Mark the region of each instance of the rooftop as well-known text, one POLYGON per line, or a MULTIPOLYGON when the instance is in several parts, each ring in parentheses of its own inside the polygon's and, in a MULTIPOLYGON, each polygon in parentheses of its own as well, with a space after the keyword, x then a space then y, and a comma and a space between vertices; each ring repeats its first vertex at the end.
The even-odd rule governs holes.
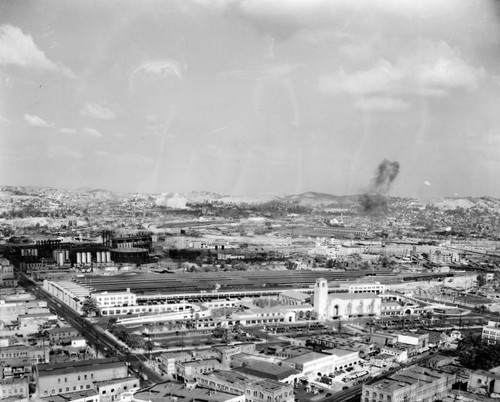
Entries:
POLYGON ((330 299, 340 299, 345 300, 374 299, 379 299, 381 298, 377 295, 373 293, 332 293, 328 295, 329 300, 330 299))
POLYGON ((236 371, 256 377, 280 381, 289 377, 293 375, 299 374, 299 371, 290 368, 275 364, 261 361, 252 361, 246 366, 235 368, 235 372, 236 371))
POLYGON ((55 395, 44 398, 41 398, 42 401, 47 402, 67 402, 81 399, 86 398, 98 396, 98 392, 93 389, 89 389, 87 390, 81 390, 77 392, 64 394, 64 396, 60 395, 55 395))
POLYGON ((102 381, 98 381, 94 382, 97 387, 102 386, 118 384, 133 382, 137 382, 137 384, 139 384, 139 380, 137 378, 133 377, 125 377, 121 378, 118 378, 110 380, 102 381))
POLYGON ((331 355, 334 355, 338 357, 348 356, 349 355, 353 354, 357 354, 360 352, 354 350, 337 348, 331 348, 333 349, 323 350, 323 354, 324 353, 331 355))
POLYGON ((293 290, 286 290, 280 293, 283 296, 295 298, 304 301, 311 298, 311 296, 307 294, 293 290))
POLYGON ((305 354, 287 359, 284 361, 291 363, 295 363, 302 364, 325 358, 331 356, 328 354, 315 352, 311 352, 305 354))
POLYGON ((63 333, 70 332, 78 332, 75 328, 71 327, 57 327, 59 328, 55 328, 48 330, 48 333, 51 334, 63 333))
POLYGON ((218 370, 220 371, 215 371, 211 373, 206 373, 202 375, 206 376, 211 377, 213 376, 228 383, 238 385, 244 388, 246 384, 250 382, 250 378, 243 374, 236 371, 218 370))
POLYGON ((144 391, 134 394, 134 400, 138 400, 156 402, 165 402, 190 401, 192 400, 208 402, 222 402, 230 400, 234 398, 234 395, 223 392, 219 390, 217 392, 204 388, 197 387, 193 388, 187 387, 183 384, 175 383, 163 383, 155 386, 147 391, 144 391))
POLYGON ((125 367, 125 363, 121 362, 118 358, 106 358, 104 359, 97 359, 74 361, 55 363, 41 364, 37 365, 38 373, 39 377, 62 374, 65 373, 94 370, 97 369, 112 368, 125 367))

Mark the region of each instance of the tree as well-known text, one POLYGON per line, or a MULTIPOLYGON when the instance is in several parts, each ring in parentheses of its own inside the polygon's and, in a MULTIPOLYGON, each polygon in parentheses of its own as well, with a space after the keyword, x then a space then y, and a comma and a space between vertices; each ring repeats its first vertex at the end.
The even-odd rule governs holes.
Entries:
POLYGON ((147 340, 146 340, 144 344, 144 348, 148 353, 148 359, 152 358, 151 357, 151 352, 154 348, 154 343, 149 339, 147 340))
POLYGON ((100 312, 96 299, 93 298, 89 296, 87 296, 82 304, 81 310, 84 316, 87 317, 93 313, 97 316, 99 316, 100 312))
POLYGON ((486 285, 486 278, 484 274, 479 274, 477 277, 477 285, 478 287, 482 287, 486 285))
POLYGON ((107 329, 110 330, 111 330, 116 327, 118 319, 115 317, 110 317, 108 320, 107 325, 107 329))
POLYGON ((488 370, 499 365, 500 360, 500 344, 489 344, 481 339, 481 335, 474 335, 470 334, 458 342, 456 351, 460 364, 473 370, 479 369, 488 370))

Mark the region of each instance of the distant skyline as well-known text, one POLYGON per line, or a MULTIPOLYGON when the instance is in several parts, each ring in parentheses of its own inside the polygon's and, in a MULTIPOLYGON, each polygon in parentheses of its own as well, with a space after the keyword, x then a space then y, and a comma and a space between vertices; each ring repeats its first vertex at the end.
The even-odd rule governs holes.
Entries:
POLYGON ((496 1, 412 0, 108 0, 96 1, 0 1, 0 183, 6 185, 34 185, 73 189, 81 187, 100 188, 120 192, 149 192, 153 193, 207 191, 235 195, 296 194, 310 191, 339 195, 359 194, 368 189, 378 164, 385 159, 399 162, 400 171, 388 195, 427 198, 443 196, 500 196, 500 3, 496 1))

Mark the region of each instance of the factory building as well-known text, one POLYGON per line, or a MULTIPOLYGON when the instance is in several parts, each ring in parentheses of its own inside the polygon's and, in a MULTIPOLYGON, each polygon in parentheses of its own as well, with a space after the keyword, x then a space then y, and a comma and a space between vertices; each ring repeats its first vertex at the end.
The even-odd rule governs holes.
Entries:
POLYGON ((43 288, 49 293, 61 301, 80 314, 82 313, 81 307, 83 302, 86 297, 90 296, 90 290, 87 288, 76 283, 68 281, 52 282, 53 281, 44 280, 43 284, 43 288))

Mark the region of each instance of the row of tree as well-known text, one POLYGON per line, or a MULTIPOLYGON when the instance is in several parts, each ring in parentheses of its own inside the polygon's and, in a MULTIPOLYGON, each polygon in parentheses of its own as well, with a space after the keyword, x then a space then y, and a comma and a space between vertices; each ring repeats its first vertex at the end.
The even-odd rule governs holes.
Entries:
POLYGON ((476 335, 470 334, 459 341, 456 351, 460 364, 467 368, 474 370, 478 369, 489 370, 500 365, 500 343, 494 344, 489 344, 481 339, 481 335, 476 335))

